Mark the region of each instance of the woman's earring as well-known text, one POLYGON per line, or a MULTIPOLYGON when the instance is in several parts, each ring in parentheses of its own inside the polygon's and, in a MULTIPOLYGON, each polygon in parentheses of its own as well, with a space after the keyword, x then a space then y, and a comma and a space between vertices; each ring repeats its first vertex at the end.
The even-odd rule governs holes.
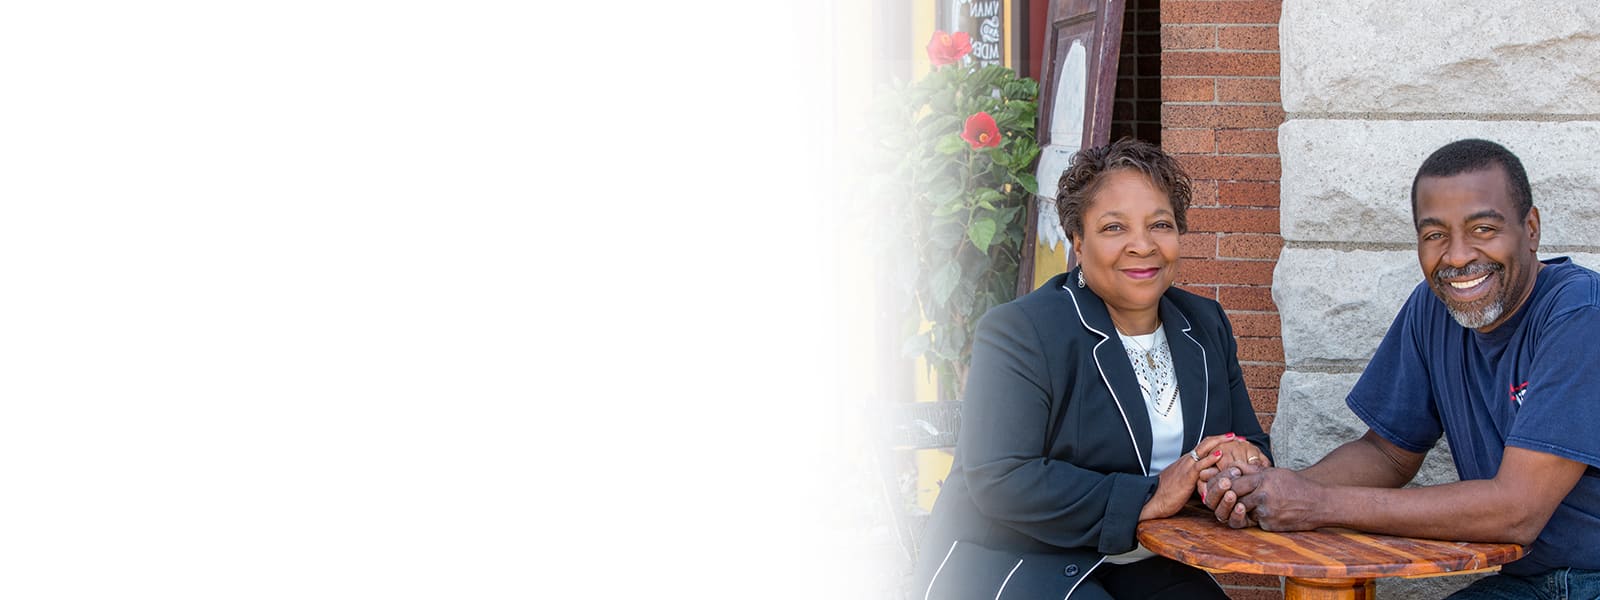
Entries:
POLYGON ((1080 269, 1077 276, 1077 288, 1085 288, 1085 282, 1082 270, 1080 269))

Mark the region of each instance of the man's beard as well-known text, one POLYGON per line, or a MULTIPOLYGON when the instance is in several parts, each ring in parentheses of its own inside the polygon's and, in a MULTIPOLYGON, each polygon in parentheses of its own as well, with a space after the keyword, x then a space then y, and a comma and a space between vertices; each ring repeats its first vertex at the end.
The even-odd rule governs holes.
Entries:
POLYGON ((1440 267, 1429 280, 1430 286, 1445 305, 1451 316, 1463 327, 1469 329, 1478 329, 1496 321, 1504 313, 1509 287, 1504 277, 1505 267, 1499 263, 1475 263, 1459 269, 1447 267, 1440 267), (1450 299, 1450 285, 1443 280, 1452 278, 1473 277, 1493 273, 1496 288, 1485 297, 1470 304, 1455 304, 1450 299))

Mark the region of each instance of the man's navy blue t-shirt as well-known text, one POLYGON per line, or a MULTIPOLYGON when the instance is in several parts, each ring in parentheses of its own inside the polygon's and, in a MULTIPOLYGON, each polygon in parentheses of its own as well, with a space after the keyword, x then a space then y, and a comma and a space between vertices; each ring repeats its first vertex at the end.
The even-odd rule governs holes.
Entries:
POLYGON ((1442 433, 1447 436, 1460 479, 1492 479, 1498 471, 1506 445, 1555 455, 1591 466, 1559 506, 1524 557, 1503 567, 1503 573, 1525 575, 1562 567, 1600 570, 1600 469, 1600 373, 1600 274, 1560 258, 1546 261, 1529 299, 1515 314, 1488 335, 1459 326, 1425 282, 1418 285, 1394 321, 1371 362, 1347 398, 1347 405, 1377 434, 1401 448, 1417 453, 1429 451, 1442 433))

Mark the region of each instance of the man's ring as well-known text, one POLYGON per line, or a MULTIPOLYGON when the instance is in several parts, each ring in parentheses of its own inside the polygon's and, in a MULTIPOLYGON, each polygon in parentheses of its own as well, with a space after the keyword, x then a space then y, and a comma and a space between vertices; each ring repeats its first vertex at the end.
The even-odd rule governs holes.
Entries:
POLYGON ((1195 451, 1196 450, 1191 450, 1189 455, 1195 462, 1199 462, 1200 458, 1195 451))
POLYGON ((1250 456, 1247 460, 1247 462, 1252 463, 1256 463, 1260 458, 1259 456, 1250 456))

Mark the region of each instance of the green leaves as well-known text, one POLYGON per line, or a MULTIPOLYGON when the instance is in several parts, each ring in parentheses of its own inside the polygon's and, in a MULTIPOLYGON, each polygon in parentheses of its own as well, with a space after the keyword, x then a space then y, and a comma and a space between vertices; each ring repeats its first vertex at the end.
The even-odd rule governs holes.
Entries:
POLYGON ((985 187, 977 190, 973 197, 973 202, 976 206, 991 210, 996 210, 995 204, 1005 201, 1006 197, 1002 192, 994 188, 985 187))
POLYGON ((905 310, 905 354, 920 356, 938 373, 941 399, 958 399, 969 359, 976 323, 987 310, 1014 297, 1024 236, 1023 219, 1038 187, 1032 171, 1039 154, 1036 132, 1038 84, 1005 68, 952 65, 934 70, 922 79, 884 93, 872 120, 878 130, 867 134, 881 143, 881 178, 891 183, 878 186, 897 231, 890 239, 903 265, 894 276, 903 276, 910 298, 905 310), (999 135, 999 146, 975 148, 960 136, 967 120, 980 111, 994 118, 994 129, 999 135))
POLYGON ((956 132, 939 138, 935 145, 934 149, 938 154, 947 155, 953 155, 968 145, 960 137, 956 132))
POLYGON ((1029 173, 1021 173, 1016 175, 1017 182, 1031 195, 1038 195, 1038 186, 1035 175, 1029 173))
POLYGON ((981 252, 987 252, 995 235, 999 225, 994 221, 989 219, 983 219, 974 222, 968 226, 967 231, 968 237, 981 252))
POLYGON ((1036 141, 1029 137, 1019 137, 1013 144, 1010 151, 1013 157, 1012 164, 1019 180, 1021 175, 1030 175, 1035 161, 1040 153, 1040 149, 1036 141))
POLYGON ((945 304, 955 290, 961 279, 961 271, 959 263, 952 261, 946 263, 935 272, 931 282, 932 290, 932 300, 939 304, 945 304))
POLYGON ((950 203, 941 205, 932 212, 932 216, 937 218, 950 216, 962 211, 967 208, 962 203, 950 203))
POLYGON ((976 70, 966 81, 964 85, 974 88, 974 92, 979 93, 996 88, 1003 88, 1006 83, 1016 80, 1015 73, 1008 68, 996 65, 991 65, 976 70))
POLYGON ((1032 79, 1026 78, 1014 78, 1004 82, 1001 86, 1003 97, 1016 100, 1032 101, 1036 99, 1038 94, 1038 83, 1032 79))

